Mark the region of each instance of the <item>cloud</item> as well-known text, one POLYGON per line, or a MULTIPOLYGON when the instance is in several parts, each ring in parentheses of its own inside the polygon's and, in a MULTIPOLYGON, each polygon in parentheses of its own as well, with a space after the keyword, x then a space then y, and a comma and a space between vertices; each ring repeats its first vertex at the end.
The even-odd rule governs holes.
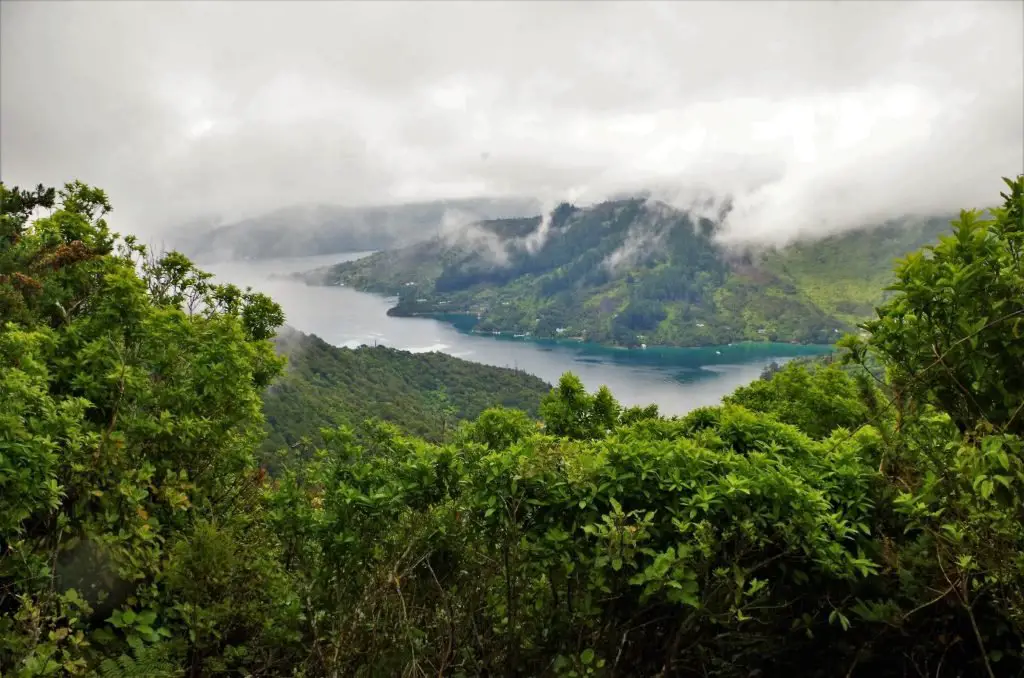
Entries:
POLYGON ((144 234, 197 218, 237 219, 295 203, 367 204, 486 195, 534 197, 553 205, 565 199, 587 203, 624 191, 647 189, 670 204, 733 200, 725 238, 773 242, 849 228, 891 216, 940 212, 990 203, 1000 188, 999 177, 1024 170, 1024 4, 980 1, 957 2, 445 3, 205 2, 4 2, 0 9, 0 176, 9 183, 58 183, 75 177, 106 188, 115 204, 114 226, 144 234))
POLYGON ((550 231, 552 223, 553 213, 556 206, 549 198, 541 207, 540 222, 535 230, 524 236, 515 240, 512 244, 513 248, 525 250, 530 255, 535 254, 545 246, 550 236, 550 231))
POLYGON ((503 266, 507 264, 509 259, 507 244, 494 233, 479 226, 480 216, 461 210, 450 208, 443 213, 439 229, 438 236, 444 243, 478 253, 494 264, 503 266))

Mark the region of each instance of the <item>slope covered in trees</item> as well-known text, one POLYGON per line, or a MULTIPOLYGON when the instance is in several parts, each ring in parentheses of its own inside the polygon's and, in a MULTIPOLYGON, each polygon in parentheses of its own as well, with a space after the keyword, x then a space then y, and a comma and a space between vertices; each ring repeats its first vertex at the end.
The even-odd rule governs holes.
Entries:
POLYGON ((264 296, 214 284, 175 252, 153 261, 131 239, 117 241, 104 226, 105 195, 78 183, 59 193, 4 190, 0 257, 0 671, 3 675, 520 676, 1017 676, 1024 666, 1024 175, 1012 181, 991 219, 965 211, 939 243, 900 262, 892 296, 863 327, 866 335, 843 338, 845 368, 793 365, 731 396, 726 403, 667 420, 653 408, 622 410, 606 388, 591 395, 568 373, 539 405, 542 430, 522 411, 491 408, 437 445, 382 424, 359 440, 345 427, 322 433, 322 443, 272 478, 254 464, 262 435, 261 394, 283 368, 269 337, 283 322, 279 308, 264 296), (30 212, 36 204, 53 205, 53 213, 29 225, 30 212))
POLYGON ((714 241, 715 224, 644 199, 625 199, 582 209, 562 204, 542 226, 540 217, 483 222, 458 234, 344 263, 305 276, 313 284, 339 284, 399 297, 393 313, 401 315, 465 313, 480 317, 476 329, 548 337, 583 337, 592 342, 621 345, 712 345, 747 340, 762 340, 831 343, 870 314, 874 304, 881 302, 894 259, 933 240, 945 226, 940 219, 912 224, 891 224, 760 254, 731 253, 714 241))
POLYGON ((343 424, 357 427, 366 420, 374 418, 393 423, 406 433, 439 442, 461 420, 474 419, 488 407, 502 406, 522 410, 536 417, 541 399, 551 386, 539 378, 520 371, 474 363, 440 353, 413 353, 380 346, 351 349, 335 347, 315 337, 284 327, 275 339, 278 350, 289 359, 285 372, 268 390, 264 397, 264 408, 269 434, 263 448, 268 452, 297 443, 304 437, 317 438, 321 428, 335 428, 343 424))

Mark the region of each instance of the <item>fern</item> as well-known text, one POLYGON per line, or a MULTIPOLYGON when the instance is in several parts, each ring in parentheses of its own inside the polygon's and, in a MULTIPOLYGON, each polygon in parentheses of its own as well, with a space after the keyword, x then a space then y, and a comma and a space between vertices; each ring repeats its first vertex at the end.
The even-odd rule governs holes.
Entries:
POLYGON ((169 657, 166 648, 159 646, 150 646, 136 650, 134 657, 123 653, 117 658, 107 658, 100 663, 100 674, 102 678, 174 678, 182 674, 181 668, 176 666, 169 657))

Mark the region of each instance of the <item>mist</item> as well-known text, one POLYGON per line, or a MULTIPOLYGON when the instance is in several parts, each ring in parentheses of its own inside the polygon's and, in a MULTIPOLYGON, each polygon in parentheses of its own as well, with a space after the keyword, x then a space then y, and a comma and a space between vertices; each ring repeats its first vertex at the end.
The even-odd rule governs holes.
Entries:
MULTIPOLYGON (((1024 2, 963 2, 381 3, 337 2, 3 2, 0 11, 0 175, 7 184, 58 184, 76 178, 107 189, 115 209, 110 220, 115 229, 153 237, 191 222, 207 225, 237 222, 285 207, 312 205, 364 206, 476 197, 528 197, 550 208, 563 201, 587 205, 624 192, 643 191, 672 206, 718 214, 729 204, 720 234, 724 242, 780 244, 901 218, 947 213, 994 203, 1004 177, 1024 170, 1024 2)), ((525 245, 529 251, 542 246, 548 232, 542 228, 525 245)), ((451 238, 457 213, 436 224, 451 238)), ((477 244, 502 254, 476 232, 477 244)))
POLYGON ((438 237, 449 247, 458 247, 477 252, 495 265, 504 266, 509 262, 508 244, 496 234, 480 226, 477 215, 456 209, 449 209, 444 212, 441 220, 438 237))
POLYGON ((610 273, 616 273, 621 267, 630 268, 650 257, 663 243, 672 227, 678 224, 673 218, 672 208, 664 203, 649 199, 645 203, 645 208, 640 219, 630 225, 622 245, 614 251, 602 263, 610 273))

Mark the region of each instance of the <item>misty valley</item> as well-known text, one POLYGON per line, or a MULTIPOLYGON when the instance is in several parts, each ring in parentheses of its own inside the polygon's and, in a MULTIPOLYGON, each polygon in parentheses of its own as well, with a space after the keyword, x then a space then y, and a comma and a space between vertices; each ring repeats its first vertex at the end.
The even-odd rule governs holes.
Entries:
POLYGON ((1024 678, 1024 0, 605 2, 282 1, 0 2, 0 678, 1024 678))
POLYGON ((425 241, 299 275, 310 284, 344 286, 398 297, 391 315, 469 318, 472 331, 523 338, 572 339, 585 343, 626 348, 718 346, 744 342, 784 342, 794 344, 831 344, 870 314, 891 281, 892 262, 932 240, 948 225, 949 218, 904 219, 778 248, 727 245, 719 241, 719 226, 730 210, 726 204, 713 221, 698 210, 677 209, 654 199, 635 198, 605 202, 581 208, 565 203, 543 216, 458 223, 425 241))
MULTIPOLYGON (((757 378, 766 365, 830 352, 833 343, 869 315, 891 280, 892 261, 938 236, 949 219, 898 221, 780 248, 733 248, 717 243, 715 221, 653 200, 628 198, 582 208, 564 204, 539 217, 481 218, 480 213, 444 203, 376 209, 371 214, 414 243, 380 251, 274 258, 275 243, 239 225, 221 228, 215 242, 232 257, 206 265, 221 279, 267 292, 282 304, 292 326, 338 346, 383 345, 411 351, 438 351, 476 362, 522 370, 552 383, 570 369, 591 389, 606 385, 627 405, 656 404, 665 414, 684 414, 696 407, 715 404, 734 389, 757 378), (425 228, 424 213, 436 220, 425 228)), ((291 250, 317 246, 329 250, 344 247, 344 241, 324 239, 323 233, 348 233, 352 222, 327 212, 316 222, 292 226, 291 250)), ((503 204, 504 209, 528 212, 534 205, 503 204)), ((289 230, 272 221, 278 239, 289 230)))
POLYGON ((794 357, 820 355, 832 348, 767 342, 691 348, 666 347, 630 350, 571 341, 537 341, 532 337, 494 336, 490 333, 471 333, 443 320, 427 317, 405 317, 388 314, 397 299, 383 295, 366 293, 343 286, 308 286, 288 273, 303 273, 344 260, 361 261, 373 253, 354 253, 309 257, 221 262, 207 266, 220 280, 250 287, 270 295, 281 304, 291 327, 312 334, 336 346, 353 348, 380 345, 417 353, 436 351, 469 361, 524 371, 554 384, 564 371, 574 371, 591 390, 607 384, 625 404, 635 405, 657 404, 665 414, 682 414, 696 407, 714 404, 737 387, 756 379, 767 364, 784 362, 794 357))

